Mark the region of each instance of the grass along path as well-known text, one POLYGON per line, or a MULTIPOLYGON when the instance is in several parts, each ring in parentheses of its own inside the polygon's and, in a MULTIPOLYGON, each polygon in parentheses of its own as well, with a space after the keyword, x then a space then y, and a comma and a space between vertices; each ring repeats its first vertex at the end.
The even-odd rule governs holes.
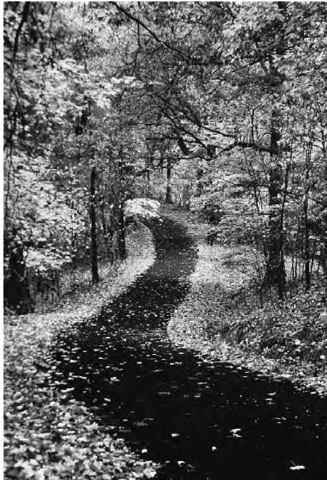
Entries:
POLYGON ((327 394, 327 321, 324 307, 320 301, 323 292, 317 289, 307 293, 301 293, 282 302, 270 301, 262 309, 251 287, 256 274, 255 266, 257 261, 254 252, 244 247, 231 248, 221 245, 208 246, 205 238, 210 226, 198 220, 193 214, 168 209, 168 214, 177 221, 187 224, 190 233, 197 242, 198 248, 198 261, 195 272, 190 276, 191 288, 184 302, 177 308, 168 325, 168 333, 174 343, 226 361, 262 372, 266 374, 289 379, 300 387, 311 387, 323 396, 327 394))
POLYGON ((127 260, 114 267, 108 268, 107 276, 97 286, 76 293, 58 307, 56 311, 45 314, 33 314, 22 316, 6 316, 4 324, 4 441, 5 479, 60 480, 64 479, 75 480, 93 479, 102 480, 129 479, 146 479, 155 477, 155 465, 138 457, 129 450, 121 439, 110 437, 110 429, 100 426, 94 416, 80 403, 70 398, 69 392, 57 391, 56 386, 49 384, 51 365, 48 349, 55 335, 60 331, 74 331, 74 325, 86 322, 90 317, 98 314, 102 307, 119 295, 141 274, 153 263, 155 254, 151 233, 147 228, 141 226, 129 235, 127 247, 130 254, 127 260))

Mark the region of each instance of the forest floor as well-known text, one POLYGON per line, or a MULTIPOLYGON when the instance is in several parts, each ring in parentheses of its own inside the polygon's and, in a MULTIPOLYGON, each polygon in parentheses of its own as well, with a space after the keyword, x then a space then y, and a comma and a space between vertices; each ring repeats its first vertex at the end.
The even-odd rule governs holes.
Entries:
POLYGON ((175 312, 168 325, 168 332, 171 339, 176 344, 202 352, 204 356, 217 357, 225 361, 280 378, 289 379, 300 388, 312 388, 322 396, 327 395, 327 313, 322 301, 325 293, 322 286, 313 287, 309 293, 302 291, 280 302, 274 298, 266 300, 263 308, 255 288, 257 273, 260 266, 255 252, 248 248, 239 246, 231 248, 220 244, 208 245, 206 239, 210 226, 195 215, 189 212, 165 208, 165 214, 188 227, 189 233, 197 243, 198 251, 198 260, 195 272, 190 276, 191 286, 189 293, 184 301, 175 312))
MULTIPOLYGON (((110 429, 99 424, 96 417, 81 403, 71 398, 69 390, 60 390, 50 383, 52 365, 48 350, 58 332, 73 331, 74 326, 99 313, 102 307, 119 296, 154 262, 155 254, 151 235, 148 229, 142 227, 130 237, 130 257, 118 267, 113 268, 107 278, 94 287, 77 291, 50 313, 6 317, 4 327, 4 385, 5 435, 4 440, 5 478, 45 480, 95 478, 104 480, 115 479, 143 479, 156 477, 156 464, 145 460, 131 451, 122 439, 110 435, 110 429)), ((195 272, 190 277, 190 292, 172 316, 168 326, 168 333, 173 343, 199 352, 204 356, 219 359, 276 377, 287 378, 301 386, 311 387, 322 396, 327 394, 326 365, 326 321, 323 307, 319 301, 322 292, 315 291, 309 295, 301 294, 282 303, 270 302, 262 309, 250 290, 255 268, 253 252, 243 249, 231 249, 220 245, 208 246, 205 241, 209 226, 192 214, 172 209, 163 209, 163 213, 188 227, 189 233, 197 243, 198 260, 195 272)))
POLYGON ((146 228, 141 226, 129 235, 127 245, 129 255, 126 261, 107 267, 107 276, 96 286, 87 288, 83 285, 58 305, 56 309, 44 314, 38 313, 21 316, 6 316, 4 323, 4 461, 4 479, 16 479, 50 480, 63 479, 78 480, 82 478, 121 479, 145 479, 154 477, 154 469, 151 462, 144 461, 129 450, 121 439, 114 439, 110 434, 82 404, 71 398, 68 391, 58 390, 50 382, 52 365, 48 350, 58 332, 69 331, 90 317, 98 314, 102 307, 125 291, 128 286, 154 262, 154 249, 151 232, 146 228))

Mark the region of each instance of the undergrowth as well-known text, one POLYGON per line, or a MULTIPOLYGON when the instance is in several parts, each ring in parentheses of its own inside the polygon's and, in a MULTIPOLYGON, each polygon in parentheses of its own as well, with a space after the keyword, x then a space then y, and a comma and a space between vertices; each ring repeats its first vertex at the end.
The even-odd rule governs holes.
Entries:
POLYGON ((74 480, 95 479, 99 480, 132 479, 154 478, 156 465, 143 460, 128 449, 123 440, 110 435, 110 428, 102 427, 94 416, 80 403, 71 398, 69 391, 58 391, 55 385, 51 385, 51 368, 57 368, 52 366, 48 348, 57 332, 73 328, 76 323, 80 324, 99 312, 103 306, 120 294, 142 273, 154 262, 154 249, 149 229, 141 228, 138 235, 133 237, 130 243, 130 256, 114 269, 110 268, 110 274, 95 287, 89 288, 82 287, 60 303, 55 311, 44 314, 33 314, 21 316, 6 316, 4 324, 4 440, 5 479, 58 480, 74 480), (46 365, 47 369, 40 369, 37 365, 46 365))
MULTIPOLYGON (((190 278, 191 284, 190 291, 183 304, 178 307, 169 323, 168 330, 170 337, 174 342, 213 356, 271 374, 288 378, 300 386, 311 387, 322 395, 327 395, 327 314, 324 302, 324 287, 317 281, 309 292, 301 291, 281 301, 273 297, 260 298, 257 288, 258 269, 261 268, 256 252, 246 247, 228 247, 220 244, 208 245, 205 241, 209 226, 187 212, 186 217, 190 233, 197 242, 198 250, 198 261, 195 272, 190 278)), ((185 214, 176 210, 171 210, 167 213, 177 220, 185 223, 185 214)))
MULTIPOLYGON (((55 288, 48 285, 50 287, 38 292, 35 279, 29 285, 33 300, 34 312, 38 314, 53 311, 58 311, 59 306, 64 308, 75 303, 79 303, 79 298, 89 295, 91 291, 93 296, 101 295, 101 291, 105 289, 107 295, 107 288, 112 289, 113 281, 119 274, 120 278, 127 271, 133 275, 137 274, 138 265, 143 265, 145 260, 144 256, 148 248, 150 255, 148 258, 150 262, 153 254, 153 247, 149 244, 144 235, 145 228, 140 222, 129 226, 127 230, 126 241, 126 248, 129 253, 128 258, 123 261, 119 260, 109 261, 104 258, 98 261, 98 271, 101 282, 95 286, 92 283, 92 277, 90 261, 87 259, 74 268, 69 267, 60 273, 58 283, 55 288)), ((92 302, 94 305, 95 301, 93 298, 92 302)))

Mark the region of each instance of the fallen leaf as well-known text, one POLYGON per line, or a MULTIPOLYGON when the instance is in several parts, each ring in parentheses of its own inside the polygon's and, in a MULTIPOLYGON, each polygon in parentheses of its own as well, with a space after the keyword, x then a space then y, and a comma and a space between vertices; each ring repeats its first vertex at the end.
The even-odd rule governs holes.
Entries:
POLYGON ((299 470, 304 470, 305 468, 305 466, 301 465, 294 465, 296 466, 292 466, 291 465, 290 470, 298 471, 299 470))

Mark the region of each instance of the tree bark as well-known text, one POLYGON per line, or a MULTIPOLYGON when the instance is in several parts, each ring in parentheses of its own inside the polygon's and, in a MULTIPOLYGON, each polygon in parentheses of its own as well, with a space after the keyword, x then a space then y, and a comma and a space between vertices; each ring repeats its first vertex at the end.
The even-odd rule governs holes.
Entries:
POLYGON ((90 211, 91 233, 91 261, 92 283, 94 284, 99 282, 98 263, 97 233, 96 220, 96 198, 95 200, 96 188, 95 184, 96 182, 96 168, 94 165, 91 170, 90 181, 90 211))
POLYGON ((310 275, 310 246, 309 237, 308 214, 308 199, 306 194, 305 196, 303 206, 304 228, 304 273, 305 287, 307 291, 310 289, 311 280, 310 275))
POLYGON ((268 189, 269 199, 269 233, 267 249, 268 253, 266 273, 264 281, 264 285, 270 288, 273 287, 277 288, 279 298, 283 298, 286 286, 286 277, 284 255, 283 214, 282 216, 281 194, 283 178, 282 168, 278 161, 279 153, 278 141, 281 137, 276 126, 277 120, 277 113, 273 111, 272 118, 271 141, 270 150, 271 166, 269 174, 269 185, 268 189))
POLYGON ((16 244, 16 247, 11 249, 10 253, 8 277, 4 279, 4 293, 5 305, 16 312, 18 314, 26 314, 34 311, 33 304, 30 293, 29 288, 23 251, 23 249, 16 244))
POLYGON ((203 191, 203 183, 202 181, 204 173, 204 170, 199 166, 197 169, 197 179, 196 188, 196 192, 195 196, 198 197, 199 197, 202 195, 203 191))
POLYGON ((117 231, 118 237, 118 250, 119 256, 122 260, 123 259, 127 258, 126 244, 125 225, 124 212, 123 207, 121 204, 120 209, 118 215, 118 233, 117 231))
POLYGON ((171 161, 169 160, 167 160, 167 168, 166 166, 167 175, 166 192, 165 203, 169 204, 173 204, 172 193, 171 180, 172 172, 171 161))
POLYGON ((310 237, 308 213, 309 200, 310 184, 309 180, 310 176, 310 162, 312 146, 309 144, 306 154, 306 161, 305 184, 305 190, 303 202, 303 212, 304 234, 304 243, 303 247, 304 265, 304 277, 305 285, 307 292, 310 288, 311 284, 310 259, 310 237))

